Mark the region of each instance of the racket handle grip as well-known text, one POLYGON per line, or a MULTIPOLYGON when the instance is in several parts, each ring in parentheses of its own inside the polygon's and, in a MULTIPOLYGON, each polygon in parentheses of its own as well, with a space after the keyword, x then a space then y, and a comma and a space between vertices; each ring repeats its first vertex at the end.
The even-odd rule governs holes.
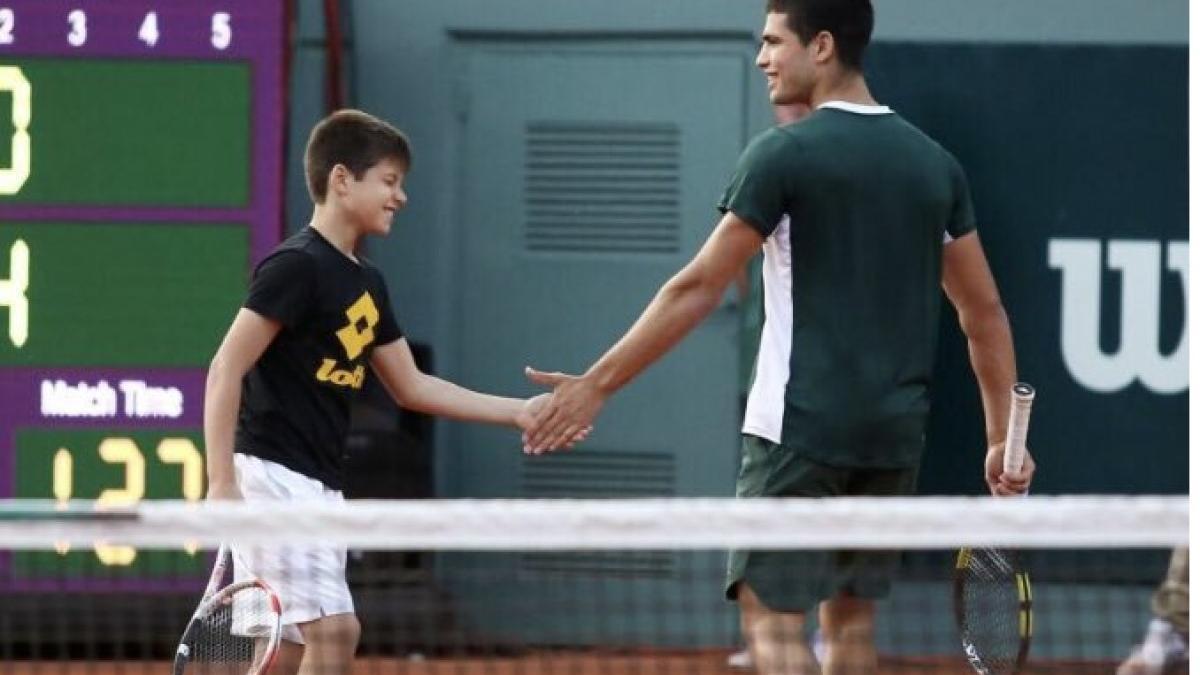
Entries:
POLYGON ((1035 395, 1035 391, 1033 387, 1025 383, 1018 382, 1012 387, 1010 411, 1004 449, 1003 465, 1005 474, 1014 475, 1019 473, 1024 462, 1025 447, 1031 410, 1035 395))
POLYGON ((214 567, 204 593, 204 599, 212 596, 220 587, 224 577, 230 558, 230 548, 228 543, 222 542, 217 553, 214 567))

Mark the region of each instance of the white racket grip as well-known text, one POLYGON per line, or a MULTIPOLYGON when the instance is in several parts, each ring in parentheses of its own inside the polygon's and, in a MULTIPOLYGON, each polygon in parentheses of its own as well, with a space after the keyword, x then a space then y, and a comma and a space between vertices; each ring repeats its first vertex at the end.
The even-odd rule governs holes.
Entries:
POLYGON ((222 543, 219 548, 213 570, 203 595, 203 599, 207 599, 217 592, 224 577, 227 566, 230 559, 230 552, 228 543, 222 543))
POLYGON ((1024 462, 1025 445, 1032 405, 1035 397, 1035 389, 1028 384, 1018 382, 1012 387, 1010 412, 1004 450, 1003 465, 1005 474, 1012 476, 1018 475, 1024 462))

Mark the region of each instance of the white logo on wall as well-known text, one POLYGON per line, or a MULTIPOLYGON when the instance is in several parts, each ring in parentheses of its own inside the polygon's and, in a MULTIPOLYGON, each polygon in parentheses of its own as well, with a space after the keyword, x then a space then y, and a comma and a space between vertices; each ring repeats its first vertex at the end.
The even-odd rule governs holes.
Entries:
POLYGON ((1117 352, 1110 354, 1103 352, 1100 345, 1101 291, 1101 241, 1085 239, 1051 239, 1049 245, 1049 265, 1062 271, 1062 307, 1061 346, 1067 369, 1080 384, 1094 391, 1105 393, 1119 391, 1139 380, 1150 391, 1160 394, 1175 394, 1188 389, 1188 364, 1186 299, 1188 275, 1188 241, 1168 242, 1166 259, 1167 275, 1162 270, 1162 243, 1148 240, 1114 240, 1107 242, 1107 268, 1121 274, 1120 329, 1117 352), (1164 278, 1173 282, 1170 272, 1177 274, 1184 290, 1183 325, 1178 344, 1166 355, 1159 350, 1161 287, 1164 278))

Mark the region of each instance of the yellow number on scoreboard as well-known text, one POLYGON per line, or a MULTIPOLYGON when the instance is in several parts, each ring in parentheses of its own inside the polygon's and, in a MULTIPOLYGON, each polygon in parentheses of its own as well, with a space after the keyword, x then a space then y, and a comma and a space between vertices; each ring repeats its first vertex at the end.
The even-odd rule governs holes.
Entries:
MULTIPOLYGON (((104 463, 124 465, 124 480, 122 486, 103 490, 96 500, 99 506, 126 506, 135 504, 145 497, 146 459, 135 442, 128 438, 105 438, 99 445, 98 452, 104 463)), ((178 464, 181 470, 181 492, 184 499, 194 502, 203 498, 203 456, 192 441, 186 438, 165 438, 157 445, 157 455, 164 464, 178 464)), ((74 462, 70 449, 60 448, 55 455, 53 463, 52 482, 54 498, 63 503, 72 498, 74 486, 74 462)), ((135 561, 137 553, 135 548, 97 541, 95 551, 100 562, 107 566, 128 566, 135 561)), ((56 550, 61 554, 68 553, 69 547, 64 544, 56 544, 56 550)), ((193 544, 187 544, 184 549, 190 554, 195 554, 197 547, 193 544)))
POLYGON ((28 130, 32 115, 32 86, 19 67, 13 66, 0 66, 0 91, 7 91, 12 93, 11 120, 14 130, 11 140, 11 167, 0 169, 0 195, 12 195, 19 191, 30 175, 31 157, 31 140, 28 130))
MULTIPOLYGON (((129 438, 107 438, 100 443, 99 454, 106 463, 124 465, 125 482, 121 488, 103 490, 96 501, 99 506, 129 506, 139 501, 145 495, 145 459, 135 443, 129 438)), ((109 545, 103 542, 97 542, 95 549, 98 558, 105 565, 128 566, 136 559, 136 551, 133 547, 109 545)))

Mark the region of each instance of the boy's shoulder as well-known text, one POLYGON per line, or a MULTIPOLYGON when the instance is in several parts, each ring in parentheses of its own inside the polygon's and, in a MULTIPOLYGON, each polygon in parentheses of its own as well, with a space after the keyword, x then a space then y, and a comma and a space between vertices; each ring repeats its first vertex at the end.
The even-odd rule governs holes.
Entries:
POLYGON ((293 251, 306 253, 312 255, 316 249, 316 246, 319 242, 317 233, 310 227, 304 227, 281 242, 272 252, 272 254, 293 251))
POLYGON ((385 277, 379 267, 373 261, 362 255, 358 255, 358 260, 360 265, 366 274, 374 279, 378 283, 386 285, 385 277))
POLYGON ((322 256, 326 254, 328 246, 316 231, 310 227, 304 227, 281 242, 267 255, 266 259, 282 257, 296 258, 303 257, 315 261, 320 260, 322 256))
POLYGON ((315 267, 319 256, 311 228, 305 228, 281 242, 266 255, 256 266, 256 272, 262 272, 265 268, 270 268, 275 271, 285 271, 294 272, 306 270, 315 267))

